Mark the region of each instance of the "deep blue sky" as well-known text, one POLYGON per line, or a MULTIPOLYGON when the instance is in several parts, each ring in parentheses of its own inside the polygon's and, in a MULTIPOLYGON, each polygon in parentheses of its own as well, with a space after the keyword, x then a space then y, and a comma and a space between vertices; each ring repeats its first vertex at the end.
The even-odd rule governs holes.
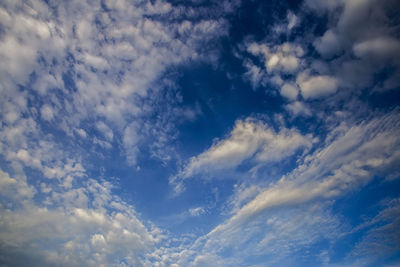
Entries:
POLYGON ((364 266, 400 266, 400 107, 400 38, 398 33, 400 5, 393 0, 215 1, 211 0, 171 1, 120 0, 56 1, 29 0, 25 1, 1 1, 0 10, 0 266, 364 266))

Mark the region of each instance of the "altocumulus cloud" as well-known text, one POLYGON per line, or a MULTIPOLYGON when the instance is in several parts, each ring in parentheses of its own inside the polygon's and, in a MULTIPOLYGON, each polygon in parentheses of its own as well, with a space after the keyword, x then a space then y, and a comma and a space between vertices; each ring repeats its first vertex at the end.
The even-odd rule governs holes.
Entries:
POLYGON ((205 18, 181 6, 175 7, 165 1, 73 1, 65 2, 49 1, 5 1, 0 4, 1 24, 0 57, 1 117, 0 148, 3 159, 10 163, 11 168, 1 172, 1 264, 19 266, 30 264, 38 266, 53 265, 77 266, 148 265, 145 254, 164 238, 160 229, 140 220, 134 208, 112 193, 113 184, 105 180, 92 179, 83 166, 80 149, 73 145, 63 147, 60 136, 91 143, 101 149, 110 149, 114 141, 121 144, 129 164, 136 165, 140 134, 136 123, 142 115, 151 110, 151 106, 145 107, 143 101, 150 90, 156 91, 163 87, 158 81, 169 67, 193 60, 213 60, 207 55, 199 53, 199 48, 214 38, 226 33, 226 22, 222 19, 205 18), (49 127, 60 134, 54 136, 48 131, 49 127))
POLYGON ((343 1, 306 0, 295 3, 276 1, 273 5, 251 1, 173 1, 117 0, 63 1, 20 0, 0 2, 0 265, 15 266, 328 266, 336 265, 375 266, 399 263, 399 192, 397 188, 400 175, 400 111, 397 103, 400 80, 399 4, 395 0, 343 1))

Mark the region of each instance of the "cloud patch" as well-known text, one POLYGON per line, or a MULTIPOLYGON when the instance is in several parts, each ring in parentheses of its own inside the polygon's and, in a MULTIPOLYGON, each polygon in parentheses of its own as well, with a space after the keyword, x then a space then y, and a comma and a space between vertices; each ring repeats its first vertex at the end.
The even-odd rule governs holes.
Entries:
POLYGON ((310 135, 304 136, 298 130, 283 128, 278 132, 261 121, 249 118, 245 120, 240 120, 236 122, 234 128, 227 138, 218 141, 208 149, 199 155, 192 158, 189 162, 180 172, 177 176, 170 179, 173 184, 178 180, 187 179, 199 174, 210 173, 218 176, 218 172, 224 170, 233 170, 245 161, 249 161, 255 164, 267 164, 277 162, 292 155, 301 149, 311 149, 313 142, 313 137, 310 135))

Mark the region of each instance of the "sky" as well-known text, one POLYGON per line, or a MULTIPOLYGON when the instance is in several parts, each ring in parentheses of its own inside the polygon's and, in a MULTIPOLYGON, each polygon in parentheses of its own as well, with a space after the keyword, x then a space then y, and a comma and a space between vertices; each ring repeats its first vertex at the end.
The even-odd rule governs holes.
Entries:
POLYGON ((156 267, 243 266, 400 266, 400 3, 396 0, 305 0, 301 1, 211 0, 2 0, 0 4, 0 266, 152 266, 156 267))

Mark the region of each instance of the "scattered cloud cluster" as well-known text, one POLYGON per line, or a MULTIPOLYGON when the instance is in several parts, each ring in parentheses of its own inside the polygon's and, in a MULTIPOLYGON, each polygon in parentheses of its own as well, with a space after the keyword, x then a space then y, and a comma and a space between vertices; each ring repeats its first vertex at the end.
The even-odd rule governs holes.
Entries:
POLYGON ((82 186, 76 186, 66 189, 59 186, 53 186, 42 183, 40 189, 36 189, 28 183, 26 177, 17 174, 12 177, 7 173, 0 172, 0 182, 2 186, 1 227, 0 231, 1 245, 1 263, 7 265, 28 265, 33 262, 38 265, 47 266, 57 265, 62 266, 101 266, 126 264, 140 266, 144 265, 144 259, 142 255, 156 244, 162 236, 159 230, 144 225, 137 216, 133 208, 111 194, 112 185, 107 182, 99 182, 93 179, 86 179, 82 186), (37 190, 41 190, 43 199, 40 204, 36 204, 37 190))
MULTIPOLYGON (((110 149, 117 145, 123 148, 128 163, 136 166, 139 143, 144 135, 138 125, 152 110, 151 102, 146 102, 150 95, 155 95, 166 85, 159 82, 168 69, 193 60, 215 60, 215 53, 210 56, 201 52, 204 45, 215 38, 226 33, 226 23, 223 19, 210 16, 205 17, 183 6, 174 6, 166 1, 70 1, 66 2, 33 0, 29 1, 5 1, 0 4, 0 117, 0 150, 3 161, 7 162, 0 174, 1 193, 0 200, 0 264, 11 265, 29 265, 32 261, 41 266, 149 266, 145 255, 164 237, 159 229, 141 220, 131 205, 126 203, 113 193, 114 184, 99 177, 91 178, 84 166, 84 162, 89 156, 86 149, 110 149)), ((195 216, 203 212, 195 209, 190 212, 195 216)), ((226 12, 221 7, 219 12, 226 12)), ((224 4, 226 8, 233 5, 224 4)))
MULTIPOLYGON (((311 0, 304 2, 296 19, 296 25, 310 26, 302 23, 301 18, 314 14, 321 17, 329 14, 328 21, 325 32, 320 36, 316 34, 308 34, 302 38, 297 37, 294 41, 278 42, 281 37, 272 38, 268 37, 263 42, 245 42, 245 51, 258 60, 245 59, 244 65, 247 69, 246 77, 250 80, 254 87, 271 85, 277 89, 282 97, 287 98, 286 110, 294 116, 311 116, 310 106, 305 103, 314 100, 322 100, 328 97, 332 98, 337 92, 348 96, 366 89, 370 92, 390 90, 397 88, 400 84, 400 60, 399 56, 400 41, 396 33, 397 25, 393 15, 400 7, 393 1, 330 1, 326 3, 311 0), (381 75, 384 70, 386 73, 379 83, 375 83, 374 76, 381 75), (319 54, 320 58, 315 56, 315 52, 319 54)), ((272 33, 278 36, 284 34, 289 36, 298 34, 291 26, 294 20, 286 20, 278 28, 283 30, 276 32, 276 25, 272 33)), ((288 17, 296 16, 289 12, 288 17)))
MULTIPOLYGON (((279 99, 277 114, 249 112, 229 119, 233 126, 199 153, 189 149, 179 156, 170 144, 179 137, 179 126, 223 108, 216 107, 209 113, 201 109, 211 102, 205 95, 202 104, 180 105, 192 92, 183 95, 177 84, 176 70, 196 62, 208 62, 214 70, 219 68, 220 38, 231 33, 232 14, 241 1, 166 1, 125 0, 63 1, 20 0, 0 2, 0 265, 13 266, 37 265, 42 266, 213 266, 292 266, 309 256, 322 266, 331 264, 331 250, 341 237, 359 235, 341 263, 368 265, 380 257, 387 258, 400 250, 399 233, 400 199, 389 195, 378 203, 373 214, 364 215, 361 222, 350 223, 335 208, 335 202, 375 182, 380 186, 399 180, 400 174, 400 112, 399 107, 379 110, 368 107, 363 117, 354 114, 359 108, 360 96, 397 90, 400 85, 400 44, 397 16, 400 6, 395 0, 341 1, 306 0, 299 5, 296 14, 291 11, 283 12, 283 22, 271 25, 270 36, 247 36, 231 46, 241 50, 235 55, 245 69, 243 75, 249 87, 258 90, 262 87, 279 99), (110 173, 134 176, 140 173, 141 157, 148 157, 146 175, 151 176, 148 180, 160 182, 153 188, 143 180, 137 181, 151 196, 173 189, 175 194, 167 200, 176 210, 154 221, 172 221, 178 228, 186 222, 201 222, 201 230, 188 234, 177 234, 154 224, 152 213, 141 216, 139 207, 122 198, 117 177, 109 177, 103 166, 98 166, 99 159, 121 161, 121 169, 110 173), (310 15, 324 24, 317 30, 308 26, 310 15), (209 182, 194 195, 193 183, 209 182), (199 202, 206 190, 209 198, 199 202), (153 167, 155 158, 161 171, 153 167)), ((216 136, 203 136, 209 141, 216 136)))
POLYGON ((201 53, 200 48, 215 37, 226 33, 226 23, 221 19, 191 17, 183 7, 174 8, 170 3, 163 1, 156 1, 152 4, 141 1, 128 2, 100 1, 89 2, 75 1, 61 4, 53 3, 46 4, 41 1, 19 2, 5 2, 1 5, 2 21, 2 38, 0 43, 2 63, 0 67, 3 104, 1 114, 8 118, 8 126, 14 127, 19 118, 28 116, 48 123, 70 136, 89 138, 93 143, 105 148, 110 148, 114 137, 122 141, 131 164, 135 165, 139 139, 128 135, 138 136, 139 132, 134 126, 153 107, 143 107, 143 99, 148 98, 148 92, 162 89, 163 85, 158 82, 167 69, 191 60, 208 59, 207 55, 201 53), (102 134, 93 136, 93 128, 97 128, 102 134))

